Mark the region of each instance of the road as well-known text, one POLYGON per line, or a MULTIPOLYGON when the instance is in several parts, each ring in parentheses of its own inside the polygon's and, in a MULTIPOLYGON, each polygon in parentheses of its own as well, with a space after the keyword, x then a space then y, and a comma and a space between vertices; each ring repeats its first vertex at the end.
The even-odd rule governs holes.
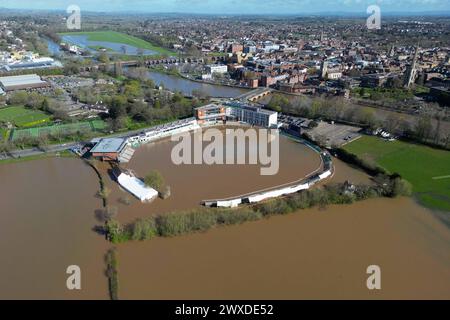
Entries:
POLYGON ((5 160, 12 159, 23 158, 42 155, 48 153, 52 153, 61 152, 72 148, 78 145, 80 143, 69 143, 71 144, 52 145, 47 147, 45 151, 42 150, 38 148, 34 148, 21 150, 16 150, 12 151, 7 154, 0 154, 0 160, 5 160))

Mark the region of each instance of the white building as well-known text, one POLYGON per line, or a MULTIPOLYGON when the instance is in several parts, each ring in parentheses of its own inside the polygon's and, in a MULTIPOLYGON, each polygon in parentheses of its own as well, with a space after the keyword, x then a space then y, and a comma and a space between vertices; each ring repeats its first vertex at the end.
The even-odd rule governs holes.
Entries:
POLYGON ((218 65, 212 64, 214 65, 209 65, 207 66, 207 70, 209 74, 220 73, 218 74, 223 74, 228 72, 228 66, 226 65, 218 65))
POLYGON ((342 72, 329 71, 327 74, 327 78, 331 80, 336 80, 342 78, 343 75, 342 72))
POLYGON ((238 121, 262 127, 271 128, 277 127, 278 123, 278 113, 273 111, 263 109, 256 107, 245 105, 239 105, 231 105, 226 111, 227 115, 230 119, 234 119, 238 121))

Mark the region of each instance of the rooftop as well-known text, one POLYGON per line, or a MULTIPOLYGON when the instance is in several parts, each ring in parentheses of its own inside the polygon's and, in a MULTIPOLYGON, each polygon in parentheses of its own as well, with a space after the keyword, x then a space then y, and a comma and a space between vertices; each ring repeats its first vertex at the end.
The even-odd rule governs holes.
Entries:
POLYGON ((4 77, 0 77, 0 81, 1 85, 5 88, 19 86, 23 86, 39 84, 46 84, 48 83, 44 81, 36 74, 32 74, 28 75, 10 76, 4 77))
POLYGON ((91 151, 91 153, 110 153, 119 152, 122 150, 126 143, 126 139, 118 138, 111 138, 107 139, 102 139, 91 151))

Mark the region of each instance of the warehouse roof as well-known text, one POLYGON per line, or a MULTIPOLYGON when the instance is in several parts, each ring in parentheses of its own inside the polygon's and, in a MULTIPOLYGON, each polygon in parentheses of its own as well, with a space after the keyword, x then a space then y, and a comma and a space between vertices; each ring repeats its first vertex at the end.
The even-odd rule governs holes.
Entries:
POLYGON ((38 75, 34 74, 30 74, 28 75, 10 76, 4 77, 0 77, 0 83, 1 85, 6 91, 11 89, 18 88, 22 88, 48 85, 48 83, 42 80, 41 79, 38 75))

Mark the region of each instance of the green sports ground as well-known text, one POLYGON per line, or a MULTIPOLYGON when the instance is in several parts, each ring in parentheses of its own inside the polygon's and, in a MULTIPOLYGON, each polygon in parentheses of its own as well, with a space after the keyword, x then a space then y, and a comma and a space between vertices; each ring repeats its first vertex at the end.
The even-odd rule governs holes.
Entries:
POLYGON ((94 121, 79 122, 68 124, 56 125, 23 129, 16 130, 12 130, 10 139, 13 141, 23 138, 33 138, 46 137, 52 135, 57 135, 74 134, 78 132, 99 132, 103 131, 106 127, 105 122, 100 120, 92 120, 94 121))
POLYGON ((34 110, 20 106, 10 106, 12 107, 0 108, 0 121, 5 122, 9 122, 17 127, 22 128, 36 126, 44 124, 50 121, 50 116, 38 110, 34 110))
POLYGON ((371 161, 375 161, 378 165, 391 173, 398 173, 412 184, 414 193, 423 205, 430 208, 450 212, 450 151, 435 149, 421 145, 399 141, 390 142, 376 137, 365 136, 349 144, 344 147, 345 150, 356 155, 360 158, 371 161))

